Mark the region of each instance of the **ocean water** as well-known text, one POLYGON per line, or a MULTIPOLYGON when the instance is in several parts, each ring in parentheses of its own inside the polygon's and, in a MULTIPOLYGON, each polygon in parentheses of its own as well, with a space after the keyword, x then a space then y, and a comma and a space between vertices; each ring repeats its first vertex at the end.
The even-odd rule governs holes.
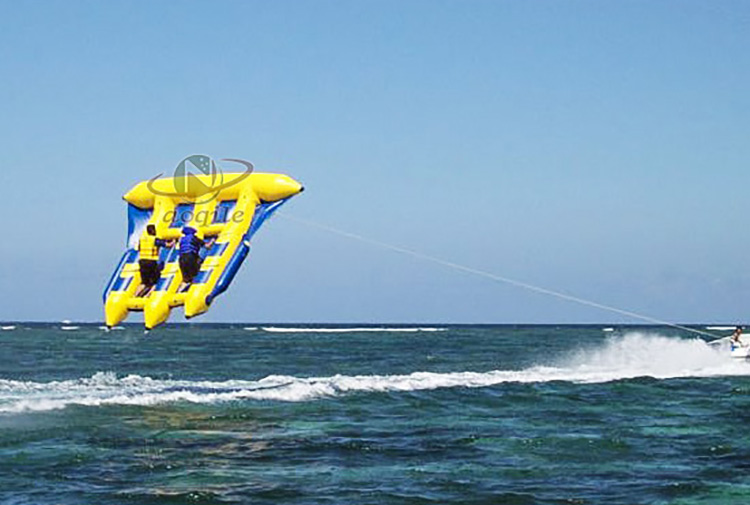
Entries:
POLYGON ((310 327, 227 325, 174 325, 144 335, 137 325, 106 333, 93 324, 63 331, 59 325, 4 323, 0 336, 0 503, 17 505, 144 504, 557 504, 750 504, 750 364, 732 359, 693 336, 669 328, 622 327, 606 332, 602 326, 310 327))

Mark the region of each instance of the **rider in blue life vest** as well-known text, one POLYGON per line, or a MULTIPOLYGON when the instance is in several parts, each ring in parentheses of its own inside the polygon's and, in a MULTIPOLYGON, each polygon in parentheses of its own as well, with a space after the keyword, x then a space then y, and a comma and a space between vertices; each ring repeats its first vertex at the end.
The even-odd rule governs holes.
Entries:
POLYGON ((187 226, 182 229, 183 234, 179 243, 179 264, 183 279, 183 283, 190 284, 198 273, 202 262, 200 255, 201 248, 210 245, 212 240, 207 243, 198 237, 196 229, 187 226))

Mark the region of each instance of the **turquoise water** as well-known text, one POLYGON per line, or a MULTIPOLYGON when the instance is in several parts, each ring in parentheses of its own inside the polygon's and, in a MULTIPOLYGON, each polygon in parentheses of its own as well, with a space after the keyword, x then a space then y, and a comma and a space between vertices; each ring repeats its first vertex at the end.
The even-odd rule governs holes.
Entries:
POLYGON ((707 504, 750 503, 750 438, 744 434, 750 418, 750 365, 732 359, 695 338, 666 328, 619 328, 608 333, 595 326, 508 326, 408 328, 284 327, 201 325, 170 326, 145 335, 136 325, 107 333, 92 325, 64 332, 58 325, 15 324, 15 329, 0 331, 0 504, 176 504, 201 503, 304 504, 707 504))

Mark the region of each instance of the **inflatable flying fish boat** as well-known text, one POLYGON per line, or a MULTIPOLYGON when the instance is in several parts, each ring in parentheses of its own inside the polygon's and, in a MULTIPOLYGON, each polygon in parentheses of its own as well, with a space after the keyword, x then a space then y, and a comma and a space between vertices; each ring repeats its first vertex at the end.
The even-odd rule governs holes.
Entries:
POLYGON ((131 311, 143 311, 145 327, 150 329, 166 321, 173 308, 183 306, 185 317, 191 318, 207 311, 214 299, 228 288, 249 252, 251 239, 267 218, 289 199, 304 189, 299 183, 286 175, 266 173, 226 174, 222 175, 222 182, 218 187, 212 175, 190 175, 190 180, 174 177, 140 182, 122 197, 128 204, 128 229, 127 246, 104 291, 105 320, 107 327, 113 327, 125 319, 131 311), (197 237, 204 239, 206 246, 200 250, 201 261, 199 270, 190 283, 183 282, 179 261, 179 242, 185 228, 192 228, 197 237), (139 265, 141 240, 146 239, 146 227, 152 223, 156 229, 156 237, 162 245, 158 251, 159 278, 152 286, 143 286, 139 265))

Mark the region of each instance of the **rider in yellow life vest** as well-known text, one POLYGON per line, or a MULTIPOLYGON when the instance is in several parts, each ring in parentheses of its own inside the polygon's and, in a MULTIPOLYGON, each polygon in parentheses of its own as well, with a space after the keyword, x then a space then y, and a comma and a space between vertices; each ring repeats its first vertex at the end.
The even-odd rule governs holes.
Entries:
POLYGON ((156 237, 150 234, 147 234, 142 237, 139 242, 139 260, 149 260, 158 261, 159 250, 156 241, 157 241, 156 237))
POLYGON ((138 248, 139 252, 139 263, 141 278, 141 284, 136 292, 137 297, 146 295, 158 281, 161 271, 159 263, 159 247, 170 246, 170 243, 162 239, 156 238, 156 227, 152 224, 148 224, 145 233, 140 240, 138 248))

